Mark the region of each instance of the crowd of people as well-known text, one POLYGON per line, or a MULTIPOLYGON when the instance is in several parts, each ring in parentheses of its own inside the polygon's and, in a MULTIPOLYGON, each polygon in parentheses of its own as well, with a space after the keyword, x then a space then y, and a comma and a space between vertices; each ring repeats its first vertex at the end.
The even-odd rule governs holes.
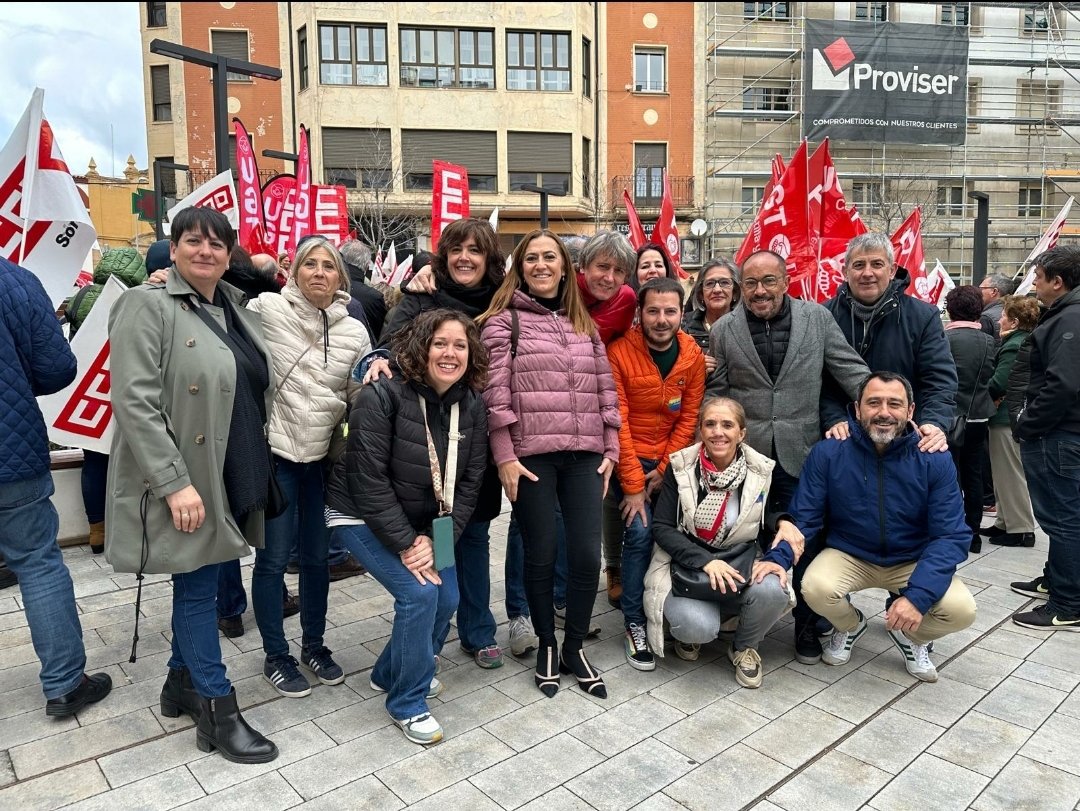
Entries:
MULTIPOLYGON (((448 225, 428 263, 391 298, 370 284, 366 246, 305 237, 292 257, 244 256, 225 217, 207 208, 181 210, 148 260, 120 251, 99 269, 129 285, 108 313, 115 437, 110 454, 87 455, 85 480, 92 549, 139 582, 132 656, 136 656, 140 586, 146 574, 169 574, 173 585, 171 656, 160 700, 163 715, 192 717, 198 747, 242 764, 273 761, 278 747, 243 719, 217 636, 242 634, 246 600, 238 561, 256 549, 250 587, 267 680, 282 697, 303 698, 314 682, 338 686, 346 677, 327 642, 328 590, 335 565, 368 573, 394 597, 393 629, 368 678, 396 725, 416 744, 435 744, 445 735, 428 702, 441 691, 441 654, 456 623, 458 646, 482 669, 533 653, 535 687, 548 698, 568 682, 597 699, 608 697, 604 676, 587 655, 601 570, 608 600, 623 614, 625 660, 634 670, 651 671, 667 652, 695 661, 702 645, 721 639, 739 686, 758 689, 765 678, 759 647, 781 617, 792 611, 795 658, 806 664, 844 665, 868 623, 850 596, 869 587, 887 591, 883 622, 909 674, 936 682, 931 643, 974 622, 976 602, 955 571, 983 542, 1032 548, 1036 521, 1051 538, 1044 574, 1013 589, 1046 601, 1012 618, 1029 629, 1080 630, 1080 557, 1076 553, 1080 471, 1080 248, 1059 246, 1035 258, 1035 298, 1013 296, 1010 281, 998 275, 948 293, 946 326, 936 308, 905 294, 909 281, 885 235, 868 233, 849 242, 843 287, 825 306, 793 298, 785 259, 769 251, 707 262, 687 293, 662 245, 632 246, 621 234, 603 231, 575 246, 544 228, 525 235, 506 259, 488 222, 467 218, 448 225), (503 564, 509 652, 500 646, 491 605, 491 523, 505 506, 512 508, 503 564), (299 612, 301 636, 293 649, 282 623, 299 612), (986 494, 996 502, 996 521, 982 527, 986 494), (283 574, 299 571, 299 595, 288 594, 283 574)), ((0 552, 20 582, 50 716, 68 716, 109 694, 108 674, 88 675, 70 577, 57 547, 45 431, 34 397, 69 384, 76 364, 40 283, 23 269, 0 259, 0 381, 14 394, 20 427, 0 435, 0 552)), ((66 308, 73 329, 92 305, 87 294, 66 308)))

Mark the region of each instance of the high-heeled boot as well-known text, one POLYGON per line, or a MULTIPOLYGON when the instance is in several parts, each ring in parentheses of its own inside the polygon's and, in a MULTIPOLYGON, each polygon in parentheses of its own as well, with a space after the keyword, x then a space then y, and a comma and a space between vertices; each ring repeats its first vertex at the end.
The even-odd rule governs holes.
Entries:
POLYGON ((104 548, 105 528, 104 521, 89 524, 89 535, 88 542, 92 553, 96 555, 104 553, 104 548))
POLYGON ((200 696, 201 711, 197 727, 197 745, 200 751, 210 752, 216 748, 227 761, 252 764, 269 762, 277 758, 279 753, 275 744, 248 725, 240 713, 237 704, 235 688, 226 696, 210 699, 200 696))
POLYGON ((160 709, 163 716, 173 718, 179 717, 181 712, 186 713, 193 721, 197 722, 200 715, 200 697, 194 687, 191 679, 190 672, 185 666, 180 668, 170 668, 168 675, 160 695, 160 709))
POLYGON ((600 675, 587 660, 582 648, 569 649, 564 645, 560 658, 560 672, 574 675, 580 689, 593 696, 600 698, 607 698, 606 687, 600 675))
POLYGON ((546 644, 541 642, 537 652, 537 662, 534 677, 536 685, 545 696, 550 698, 555 696, 560 686, 560 672, 558 662, 558 653, 556 645, 552 643, 546 644))

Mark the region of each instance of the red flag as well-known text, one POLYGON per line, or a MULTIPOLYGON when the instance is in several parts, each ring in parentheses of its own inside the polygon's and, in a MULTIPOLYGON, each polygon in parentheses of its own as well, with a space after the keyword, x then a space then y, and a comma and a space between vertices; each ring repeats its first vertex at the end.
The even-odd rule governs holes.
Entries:
POLYGON ((234 117, 233 121, 236 140, 236 152, 238 171, 238 192, 240 210, 239 245, 252 254, 269 252, 266 245, 262 197, 256 158, 251 147, 247 131, 239 119, 234 117))
POLYGON ((741 265, 749 255, 760 250, 770 250, 785 258, 791 291, 801 290, 802 279, 812 276, 817 267, 816 251, 811 244, 807 204, 807 145, 803 140, 778 182, 764 200, 752 226, 735 257, 736 264, 741 265))
POLYGON ((648 242, 642 225, 631 198, 628 190, 624 188, 623 195, 624 203, 626 207, 629 230, 629 240, 635 251, 648 242))
POLYGON ((438 160, 433 160, 432 234, 431 238, 433 251, 437 250, 438 242, 443 228, 451 222, 468 217, 470 212, 470 200, 467 168, 438 160))
POLYGON ((910 282, 905 292, 929 303, 937 303, 930 300, 930 284, 927 280, 921 234, 921 211, 917 206, 912 213, 890 238, 894 249, 896 266, 906 268, 910 275, 910 282))
POLYGON ((311 233, 312 195, 310 153, 307 129, 301 124, 299 138, 299 150, 296 171, 296 188, 291 231, 286 247, 286 251, 290 257, 294 256, 297 243, 304 236, 311 233))
POLYGON ((776 153, 771 162, 771 175, 770 180, 766 183, 763 193, 763 199, 769 196, 773 187, 778 183, 786 168, 783 157, 780 153, 776 153))
POLYGON ((688 274, 682 269, 680 261, 680 241, 677 229, 676 220, 669 175, 666 169, 663 173, 663 194, 659 216, 650 234, 649 241, 663 246, 674 269, 678 278, 683 279, 690 278, 688 274))

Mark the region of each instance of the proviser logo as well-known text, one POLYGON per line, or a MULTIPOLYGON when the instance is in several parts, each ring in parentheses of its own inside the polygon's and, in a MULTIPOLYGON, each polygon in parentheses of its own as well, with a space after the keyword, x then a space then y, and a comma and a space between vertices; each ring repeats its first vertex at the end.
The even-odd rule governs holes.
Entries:
POLYGON ((838 91, 858 90, 862 89, 909 92, 924 95, 953 95, 960 77, 952 74, 932 74, 920 71, 918 65, 912 65, 910 70, 881 70, 866 62, 856 62, 856 57, 845 39, 841 37, 822 49, 812 49, 812 67, 811 86, 812 90, 838 91))
POLYGON ((812 88, 816 90, 850 90, 850 64, 855 61, 855 56, 845 39, 842 36, 824 49, 813 49, 812 88))

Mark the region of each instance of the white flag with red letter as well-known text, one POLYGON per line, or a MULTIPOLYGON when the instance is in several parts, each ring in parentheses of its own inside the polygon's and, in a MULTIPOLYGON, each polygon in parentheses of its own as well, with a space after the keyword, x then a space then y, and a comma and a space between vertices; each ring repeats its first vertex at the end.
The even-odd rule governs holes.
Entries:
POLYGON ((0 152, 0 255, 27 268, 39 278, 53 303, 58 304, 70 295, 85 258, 96 240, 96 233, 84 201, 64 160, 51 128, 43 114, 43 89, 36 88, 27 107, 6 144, 0 152))
MULTIPOLYGON (((1044 233, 1023 264, 1021 270, 1028 265, 1041 253, 1055 246, 1075 198, 1070 196, 1051 224, 1044 233)), ((1034 279, 1034 269, 1032 266, 1016 290, 1016 295, 1026 295, 1031 289, 1034 279)))
POLYGON ((945 299, 949 291, 957 287, 940 261, 936 260, 935 266, 927 276, 929 287, 928 297, 930 302, 936 305, 940 311, 945 312, 945 299))
MULTIPOLYGON (((238 230, 240 226, 240 211, 237 200, 237 194, 231 170, 226 170, 200 186, 178 202, 167 211, 168 222, 172 220, 179 211, 189 207, 207 207, 218 211, 226 216, 232 228, 238 230)), ((170 232, 168 223, 163 223, 163 229, 167 236, 170 232)))

